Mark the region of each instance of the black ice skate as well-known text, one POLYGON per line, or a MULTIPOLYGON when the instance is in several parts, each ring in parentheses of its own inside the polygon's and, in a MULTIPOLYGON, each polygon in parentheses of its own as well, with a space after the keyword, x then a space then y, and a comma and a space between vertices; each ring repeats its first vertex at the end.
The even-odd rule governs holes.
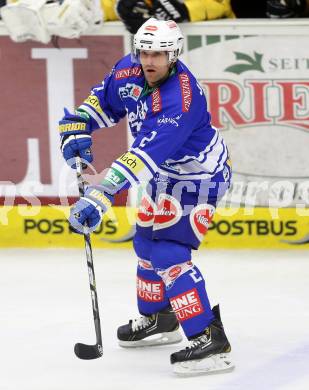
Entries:
POLYGON ((160 345, 177 343, 181 341, 182 337, 179 328, 179 323, 171 307, 167 307, 167 308, 155 314, 148 316, 142 316, 137 319, 130 320, 128 324, 118 327, 117 336, 119 341, 119 345, 123 347, 139 347, 160 345))
POLYGON ((235 367, 234 366, 230 358, 231 346, 225 334, 222 322, 220 317, 219 304, 212 309, 215 318, 208 328, 207 327, 203 333, 191 339, 189 347, 172 354, 171 357, 171 363, 173 366, 173 370, 176 374, 183 375, 192 375, 222 371, 231 370, 235 367))

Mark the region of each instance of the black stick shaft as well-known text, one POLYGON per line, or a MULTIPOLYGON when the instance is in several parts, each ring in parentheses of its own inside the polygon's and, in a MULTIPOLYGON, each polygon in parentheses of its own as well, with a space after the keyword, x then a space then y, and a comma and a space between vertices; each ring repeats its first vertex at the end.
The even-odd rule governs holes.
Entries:
MULTIPOLYGON (((94 267, 93 260, 91 241, 89 233, 83 233, 84 238, 85 248, 87 263, 90 289, 93 313, 94 322, 96 335, 96 342, 102 349, 102 339, 100 318, 99 313, 98 300, 96 286, 94 267)), ((76 159, 76 172, 80 197, 84 196, 84 182, 82 176, 82 165, 81 161, 78 156, 76 159)))

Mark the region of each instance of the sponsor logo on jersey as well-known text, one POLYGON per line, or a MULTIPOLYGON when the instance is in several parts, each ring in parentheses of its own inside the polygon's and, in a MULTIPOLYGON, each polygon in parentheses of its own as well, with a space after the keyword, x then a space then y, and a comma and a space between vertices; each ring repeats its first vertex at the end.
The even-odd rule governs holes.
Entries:
POLYGON ((180 273, 182 269, 181 266, 177 266, 173 267, 173 268, 169 270, 168 275, 170 278, 175 279, 177 278, 180 273))
POLYGON ((182 209, 180 204, 178 200, 170 195, 166 194, 160 194, 158 201, 157 211, 155 211, 154 224, 154 230, 156 230, 164 228, 169 227, 175 224, 181 219, 182 213, 182 209))
POLYGON ((215 207, 211 205, 206 204, 202 204, 197 206, 193 208, 190 214, 190 222, 192 229, 199 240, 202 241, 203 238, 205 234, 206 234, 211 223, 215 212, 215 207))
POLYGON ((182 114, 181 114, 174 117, 165 117, 165 115, 161 116, 163 117, 158 118, 157 122, 158 126, 160 126, 166 124, 171 124, 177 127, 179 127, 179 123, 178 122, 181 117, 182 117, 182 114))
POLYGON ((188 112, 191 104, 192 98, 192 93, 189 76, 185 73, 181 73, 179 76, 181 90, 182 96, 182 111, 184 112, 188 112))
POLYGON ((162 101, 160 92, 159 88, 156 88, 152 93, 152 111, 155 113, 160 112, 162 109, 162 101))
POLYGON ((142 259, 138 259, 138 267, 143 270, 153 270, 153 268, 151 262, 148 260, 142 259))
POLYGON ((113 186, 117 186, 124 182, 126 180, 125 176, 121 174, 118 170, 114 168, 110 168, 107 173, 104 179, 103 178, 102 184, 107 184, 105 183, 106 181, 108 186, 110 184, 113 186))
POLYGON ((159 302, 163 301, 164 295, 164 286, 163 281, 155 281, 145 280, 139 277, 137 277, 137 294, 139 298, 147 302, 159 302))
POLYGON ((137 102, 136 112, 132 112, 134 111, 128 113, 128 120, 133 136, 136 136, 137 134, 140 130, 142 126, 143 122, 146 117, 146 116, 148 109, 146 102, 147 101, 143 102, 141 100, 137 102))
POLYGON ((101 114, 103 113, 103 111, 100 105, 100 103, 98 97, 94 95, 90 95, 84 102, 85 103, 92 107, 97 112, 101 114))
POLYGON ((142 71, 141 66, 137 66, 137 67, 124 68, 116 71, 115 74, 115 79, 118 80, 127 78, 132 77, 139 77, 142 75, 142 71))
POLYGON ((71 123, 63 124, 59 125, 59 132, 62 133, 72 131, 85 131, 86 129, 86 123, 78 122, 76 123, 71 123))
POLYGON ((128 83, 123 87, 119 88, 119 96, 123 99, 127 98, 131 98, 136 101, 137 101, 140 96, 143 89, 143 88, 135 84, 128 83))
POLYGON ((166 269, 156 269, 157 274, 161 277, 164 283, 167 290, 168 290, 173 287, 174 284, 177 278, 193 268, 193 264, 191 261, 187 261, 189 262, 182 263, 175 266, 172 266, 166 269))
POLYGON ((130 170, 133 174, 137 175, 145 166, 141 159, 132 153, 128 151, 119 157, 116 161, 119 162, 130 170))
POLYGON ((75 114, 79 116, 87 121, 91 120, 90 119, 90 115, 87 112, 79 110, 75 110, 75 114))
POLYGON ((204 312, 204 311, 197 291, 195 287, 194 289, 188 291, 175 297, 169 300, 179 322, 187 320, 196 316, 204 312))
POLYGON ((141 203, 138 210, 137 217, 137 224, 143 227, 148 227, 153 225, 154 217, 155 204, 151 198, 148 194, 145 194, 142 198, 141 203))

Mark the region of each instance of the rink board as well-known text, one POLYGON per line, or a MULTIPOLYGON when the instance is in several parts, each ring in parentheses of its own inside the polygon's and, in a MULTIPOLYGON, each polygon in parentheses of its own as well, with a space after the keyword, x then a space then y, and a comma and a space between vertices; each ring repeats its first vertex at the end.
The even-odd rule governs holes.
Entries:
MULTIPOLYGON (((211 249, 218 249, 222 248, 231 249, 247 248, 260 249, 268 248, 289 249, 309 249, 309 211, 304 209, 288 208, 277 209, 261 208, 244 209, 218 208, 215 218, 201 246, 211 249)), ((0 247, 27 247, 36 248, 59 247, 83 247, 83 240, 81 236, 71 233, 66 217, 69 211, 69 207, 53 206, 30 207, 22 206, 7 206, 0 209, 0 247)), ((105 215, 102 225, 92 236, 93 246, 99 248, 128 248, 132 246, 132 238, 134 234, 135 208, 114 207, 105 215)))
MULTIPOLYGON (((180 24, 184 34, 184 51, 181 58, 194 74, 206 96, 213 126, 220 130, 228 146, 233 166, 233 192, 237 198, 237 205, 253 205, 259 207, 295 207, 299 202, 309 207, 309 177, 305 168, 309 166, 309 104, 309 18, 279 20, 259 19, 253 20, 222 20, 180 24)), ((131 51, 131 36, 120 22, 110 22, 77 40, 60 38, 57 43, 61 51, 51 43, 45 45, 31 41, 17 44, 10 39, 6 30, 0 27, 0 83, 2 90, 0 97, 1 119, 5 126, 5 147, 0 152, 0 201, 9 197, 78 197, 78 188, 75 182, 75 173, 67 167, 62 157, 59 146, 58 121, 63 115, 63 106, 71 110, 87 98, 91 87, 100 83, 122 56, 131 51)), ((114 126, 93 132, 94 166, 87 172, 95 177, 107 168, 132 145, 132 139, 127 120, 123 120, 114 126)), ((142 122, 137 108, 130 120, 133 127, 141 128, 142 122)), ((127 204, 124 195, 118 205, 127 204)))

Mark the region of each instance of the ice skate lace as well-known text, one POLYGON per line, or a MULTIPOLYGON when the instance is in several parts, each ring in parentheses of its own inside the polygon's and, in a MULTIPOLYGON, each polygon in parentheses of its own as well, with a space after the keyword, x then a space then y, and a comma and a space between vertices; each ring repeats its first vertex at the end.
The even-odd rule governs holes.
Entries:
POLYGON ((144 316, 142 316, 136 319, 131 320, 131 325, 133 332, 135 332, 141 329, 143 329, 147 327, 151 322, 152 318, 150 317, 144 316))
POLYGON ((202 344, 207 343, 209 340, 207 336, 208 335, 202 335, 194 339, 193 339, 189 341, 189 346, 185 349, 194 349, 198 347, 202 344))

